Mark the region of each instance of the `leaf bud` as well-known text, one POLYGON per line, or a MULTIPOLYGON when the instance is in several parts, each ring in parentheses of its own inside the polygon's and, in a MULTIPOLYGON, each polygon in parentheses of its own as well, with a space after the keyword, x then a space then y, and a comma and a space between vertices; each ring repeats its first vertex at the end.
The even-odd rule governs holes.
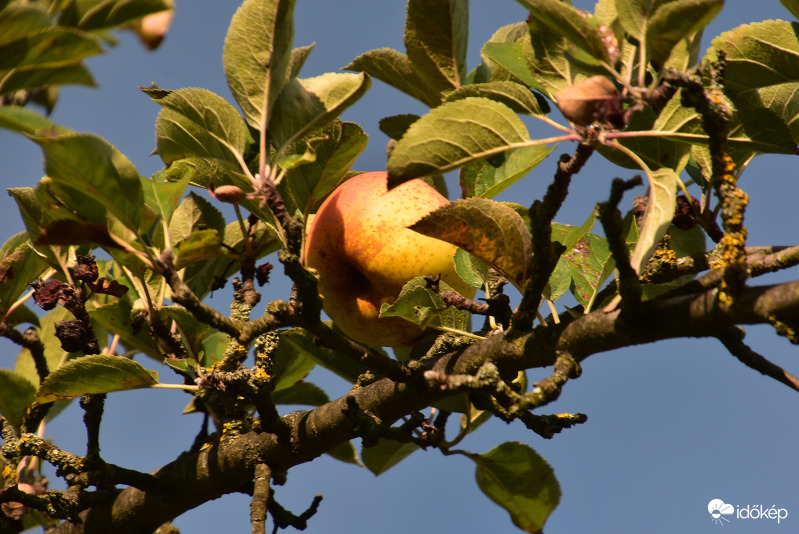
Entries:
POLYGON ((230 203, 238 203, 246 197, 246 193, 240 188, 234 185, 223 185, 210 190, 210 194, 219 201, 230 203))

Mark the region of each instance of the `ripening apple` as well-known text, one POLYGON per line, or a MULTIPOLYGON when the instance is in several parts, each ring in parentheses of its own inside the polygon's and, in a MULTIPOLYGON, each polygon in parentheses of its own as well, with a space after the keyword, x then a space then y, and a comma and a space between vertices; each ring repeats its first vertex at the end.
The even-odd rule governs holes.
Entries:
POLYGON ((449 202, 431 186, 416 178, 387 191, 387 172, 371 172, 358 175, 341 184, 324 202, 313 219, 308 230, 304 257, 306 266, 316 269, 320 275, 319 290, 324 298, 324 310, 341 330, 355 340, 365 344, 380 346, 409 346, 423 334, 422 330, 412 323, 398 317, 379 318, 380 305, 395 301, 405 283, 416 276, 439 275, 443 281, 465 296, 473 298, 475 290, 462 281, 456 272, 453 260, 456 247, 446 242, 422 235, 407 228, 424 216, 449 202))

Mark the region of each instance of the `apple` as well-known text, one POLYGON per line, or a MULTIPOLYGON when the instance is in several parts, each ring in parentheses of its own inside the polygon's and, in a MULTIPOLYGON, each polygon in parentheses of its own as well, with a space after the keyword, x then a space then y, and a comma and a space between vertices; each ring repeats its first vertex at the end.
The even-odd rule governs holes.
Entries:
POLYGON ((325 312, 342 331, 356 341, 374 346, 410 346, 425 332, 414 324, 399 317, 378 317, 382 303, 394 303, 404 284, 412 278, 423 275, 440 276, 443 281, 465 296, 473 298, 475 290, 463 282, 455 270, 453 259, 456 246, 412 231, 407 228, 425 215, 450 202, 430 186, 420 179, 411 180, 387 191, 387 172, 369 172, 351 178, 335 189, 319 208, 308 229, 304 254, 305 265, 316 270, 319 275, 319 288, 325 312))

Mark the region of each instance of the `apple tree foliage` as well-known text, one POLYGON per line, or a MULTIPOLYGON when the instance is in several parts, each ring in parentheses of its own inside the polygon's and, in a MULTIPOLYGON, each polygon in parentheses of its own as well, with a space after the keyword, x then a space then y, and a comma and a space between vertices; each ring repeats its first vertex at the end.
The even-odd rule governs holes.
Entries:
MULTIPOLYGON (((140 176, 133 162, 102 138, 57 124, 27 107, 30 102, 52 109, 61 84, 94 84, 82 59, 100 52, 118 27, 142 28, 147 16, 170 9, 170 2, 155 0, 4 1, 0 1, 0 126, 23 134, 43 150, 45 177, 34 187, 11 188, 26 230, 7 239, 0 250, 0 333, 21 347, 15 368, 0 370, 3 491, 0 524, 10 532, 50 524, 55 532, 152 532, 187 510, 230 492, 250 492, 253 532, 264 532, 268 516, 277 527, 304 527, 320 501, 296 516, 278 505, 272 484, 293 467, 326 454, 382 474, 422 447, 473 459, 478 486, 525 532, 539 532, 561 497, 552 468, 527 444, 508 442, 484 453, 459 449, 458 442, 488 419, 519 420, 545 439, 586 420, 583 414, 547 414, 543 411, 591 354, 676 337, 717 337, 741 362, 797 390, 799 380, 744 344, 740 325, 766 323, 794 343, 799 342, 799 281, 757 286, 755 277, 798 264, 799 246, 747 248, 746 195, 737 182, 750 160, 761 154, 795 154, 798 136, 799 41, 796 22, 774 20, 745 25, 716 36, 704 57, 699 48, 703 28, 723 8, 723 0, 599 0, 592 14, 557 0, 518 0, 531 11, 528 20, 498 29, 482 49, 480 65, 466 66, 467 0, 409 0, 403 50, 367 50, 342 71, 306 78, 300 71, 313 46, 293 48, 294 0, 245 0, 231 21, 223 51, 224 69, 236 105, 205 89, 141 88, 160 109, 154 131, 163 169, 149 177, 140 176), (374 77, 430 107, 428 114, 384 117, 379 128, 390 137, 387 165, 391 183, 456 171, 462 196, 413 225, 413 230, 460 246, 456 259, 462 278, 485 293, 475 302, 439 288, 436 279, 411 279, 396 302, 381 311, 434 328, 418 346, 393 351, 356 345, 323 319, 315 275, 301 264, 305 224, 329 193, 350 175, 368 137, 361 126, 337 118, 367 91, 374 77), (206 413, 206 425, 192 449, 150 474, 104 462, 98 438, 105 396, 119 390, 167 387, 189 390, 195 395, 187 410, 206 413), (580 228, 556 222, 575 173, 600 157, 638 176, 616 181, 580 228), (79 397, 89 438, 87 451, 65 451, 36 436, 37 427, 79 397), (554 175, 544 197, 522 205, 492 200, 513 183, 530 178, 554 175), (315 365, 327 368, 355 385, 350 393, 335 400, 305 378, 315 365), (257 308, 272 265, 278 261, 293 284, 293 290, 257 308), (70 488, 65 493, 41 487, 40 462, 53 464, 70 488), (223 313, 202 300, 228 283, 234 288, 230 310, 223 313), (529 120, 550 125, 553 135, 539 139, 529 135, 529 120), (551 377, 529 385, 524 370, 551 367, 551 377), (622 204, 628 188, 647 183, 648 194, 622 204), (279 415, 283 404, 310 406, 308 410, 279 415), (163 373, 177 373, 182 384, 161 383, 163 373), (236 216, 228 222, 219 208, 231 203, 236 216), (555 160, 551 153, 557 146, 574 151, 555 160)), ((783 0, 787 18, 799 16, 799 2, 783 0)))

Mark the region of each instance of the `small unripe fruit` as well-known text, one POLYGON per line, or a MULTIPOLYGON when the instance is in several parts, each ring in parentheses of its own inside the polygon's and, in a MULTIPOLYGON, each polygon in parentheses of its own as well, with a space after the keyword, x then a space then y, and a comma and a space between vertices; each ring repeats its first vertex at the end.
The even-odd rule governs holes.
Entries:
POLYGON ((602 76, 594 76, 583 81, 564 88, 555 95, 558 102, 558 108, 569 121, 579 126, 587 126, 598 120, 603 119, 607 110, 611 108, 613 103, 618 100, 619 94, 614 84, 608 79, 602 76))

